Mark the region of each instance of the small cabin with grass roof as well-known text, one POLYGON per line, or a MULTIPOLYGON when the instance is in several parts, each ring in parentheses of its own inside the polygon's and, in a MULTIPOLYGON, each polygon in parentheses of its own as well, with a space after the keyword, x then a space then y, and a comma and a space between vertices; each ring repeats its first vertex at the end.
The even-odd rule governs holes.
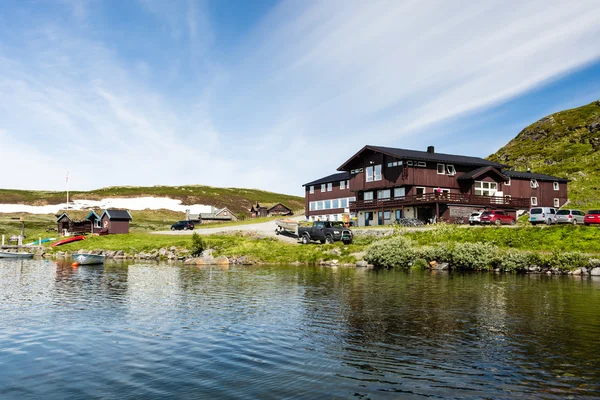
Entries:
POLYGON ((75 233, 95 233, 101 231, 100 218, 96 212, 92 211, 71 210, 67 211, 57 214, 57 231, 59 235, 69 235, 75 233))

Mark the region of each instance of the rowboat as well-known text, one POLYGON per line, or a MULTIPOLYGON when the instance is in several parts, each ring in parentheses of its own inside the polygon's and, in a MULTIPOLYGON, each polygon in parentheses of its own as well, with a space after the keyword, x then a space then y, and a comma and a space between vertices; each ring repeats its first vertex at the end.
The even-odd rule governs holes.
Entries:
POLYGON ((58 246, 69 243, 82 240, 85 240, 85 236, 75 236, 73 237, 72 237, 57 241, 57 242, 51 244, 52 247, 58 246))
POLYGON ((4 258, 23 259, 28 259, 33 258, 34 254, 33 253, 23 252, 4 252, 0 251, 0 258, 4 258))
POLYGON ((283 231, 290 233, 296 233, 299 224, 298 221, 297 221, 290 219, 279 219, 281 220, 276 220, 275 223, 278 227, 278 229, 275 233, 279 233, 283 231))
POLYGON ((73 254, 72 256, 73 260, 77 262, 81 265, 102 264, 104 263, 105 257, 104 255, 86 254, 73 254))

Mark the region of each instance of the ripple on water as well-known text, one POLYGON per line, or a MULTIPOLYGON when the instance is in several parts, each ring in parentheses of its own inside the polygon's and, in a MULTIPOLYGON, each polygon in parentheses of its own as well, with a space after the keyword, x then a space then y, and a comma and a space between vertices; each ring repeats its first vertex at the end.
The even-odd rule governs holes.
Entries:
POLYGON ((297 267, 232 268, 228 270, 162 265, 110 265, 74 269, 36 260, 16 263, 0 262, 0 378, 0 398, 141 398, 145 397, 244 398, 482 398, 533 398, 600 397, 600 349, 594 345, 600 321, 600 280, 539 279, 512 275, 492 277, 482 274, 432 276, 428 274, 297 267))

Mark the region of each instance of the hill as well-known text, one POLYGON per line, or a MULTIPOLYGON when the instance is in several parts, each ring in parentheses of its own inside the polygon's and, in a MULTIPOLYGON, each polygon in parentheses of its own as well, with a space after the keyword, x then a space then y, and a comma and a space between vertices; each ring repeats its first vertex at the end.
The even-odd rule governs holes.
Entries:
POLYGON ((580 107, 555 113, 541 119, 525 128, 510 142, 487 159, 507 164, 520 171, 526 171, 529 166, 532 172, 547 174, 569 179, 569 198, 572 205, 583 209, 600 208, 600 100, 593 103, 580 107))
MULTIPOLYGON (((227 207, 237 213, 243 212, 247 213, 251 206, 257 203, 264 204, 274 204, 281 202, 293 210, 299 210, 304 208, 304 199, 300 197, 252 189, 220 188, 205 186, 193 185, 172 187, 168 186, 138 187, 127 186, 123 187, 110 187, 89 191, 78 191, 70 192, 70 200, 99 200, 114 197, 134 198, 139 197, 168 197, 174 199, 181 200, 183 205, 201 204, 219 207, 227 207)), ((66 192, 16 190, 0 189, 0 204, 25 204, 37 206, 59 204, 66 202, 66 192)))

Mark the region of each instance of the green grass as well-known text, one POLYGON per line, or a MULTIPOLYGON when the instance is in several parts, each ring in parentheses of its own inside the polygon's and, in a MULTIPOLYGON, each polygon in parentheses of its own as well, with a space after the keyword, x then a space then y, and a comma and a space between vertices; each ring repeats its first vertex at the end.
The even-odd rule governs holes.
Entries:
MULTIPOLYGON (((233 188, 224 188, 196 185, 186 186, 163 186, 141 187, 126 186, 122 187, 110 187, 87 191, 70 191, 70 200, 84 199, 91 200, 98 200, 111 197, 167 197, 181 200, 183 205, 199 204, 212 205, 218 208, 227 207, 235 213, 247 213, 250 208, 257 203, 266 204, 275 204, 280 202, 293 210, 304 209, 304 201, 302 197, 276 193, 255 189, 233 188)), ((33 205, 60 204, 66 200, 66 192, 34 191, 0 189, 0 203, 15 204, 19 203, 33 205)))
POLYGON ((577 251, 593 254, 600 253, 600 227, 590 226, 568 226, 530 227, 519 227, 513 228, 495 227, 462 228, 450 226, 442 226, 433 230, 426 230, 403 233, 409 238, 421 245, 428 245, 445 242, 464 243, 472 243, 481 242, 493 244, 501 248, 509 248, 549 252, 558 251, 577 251))

